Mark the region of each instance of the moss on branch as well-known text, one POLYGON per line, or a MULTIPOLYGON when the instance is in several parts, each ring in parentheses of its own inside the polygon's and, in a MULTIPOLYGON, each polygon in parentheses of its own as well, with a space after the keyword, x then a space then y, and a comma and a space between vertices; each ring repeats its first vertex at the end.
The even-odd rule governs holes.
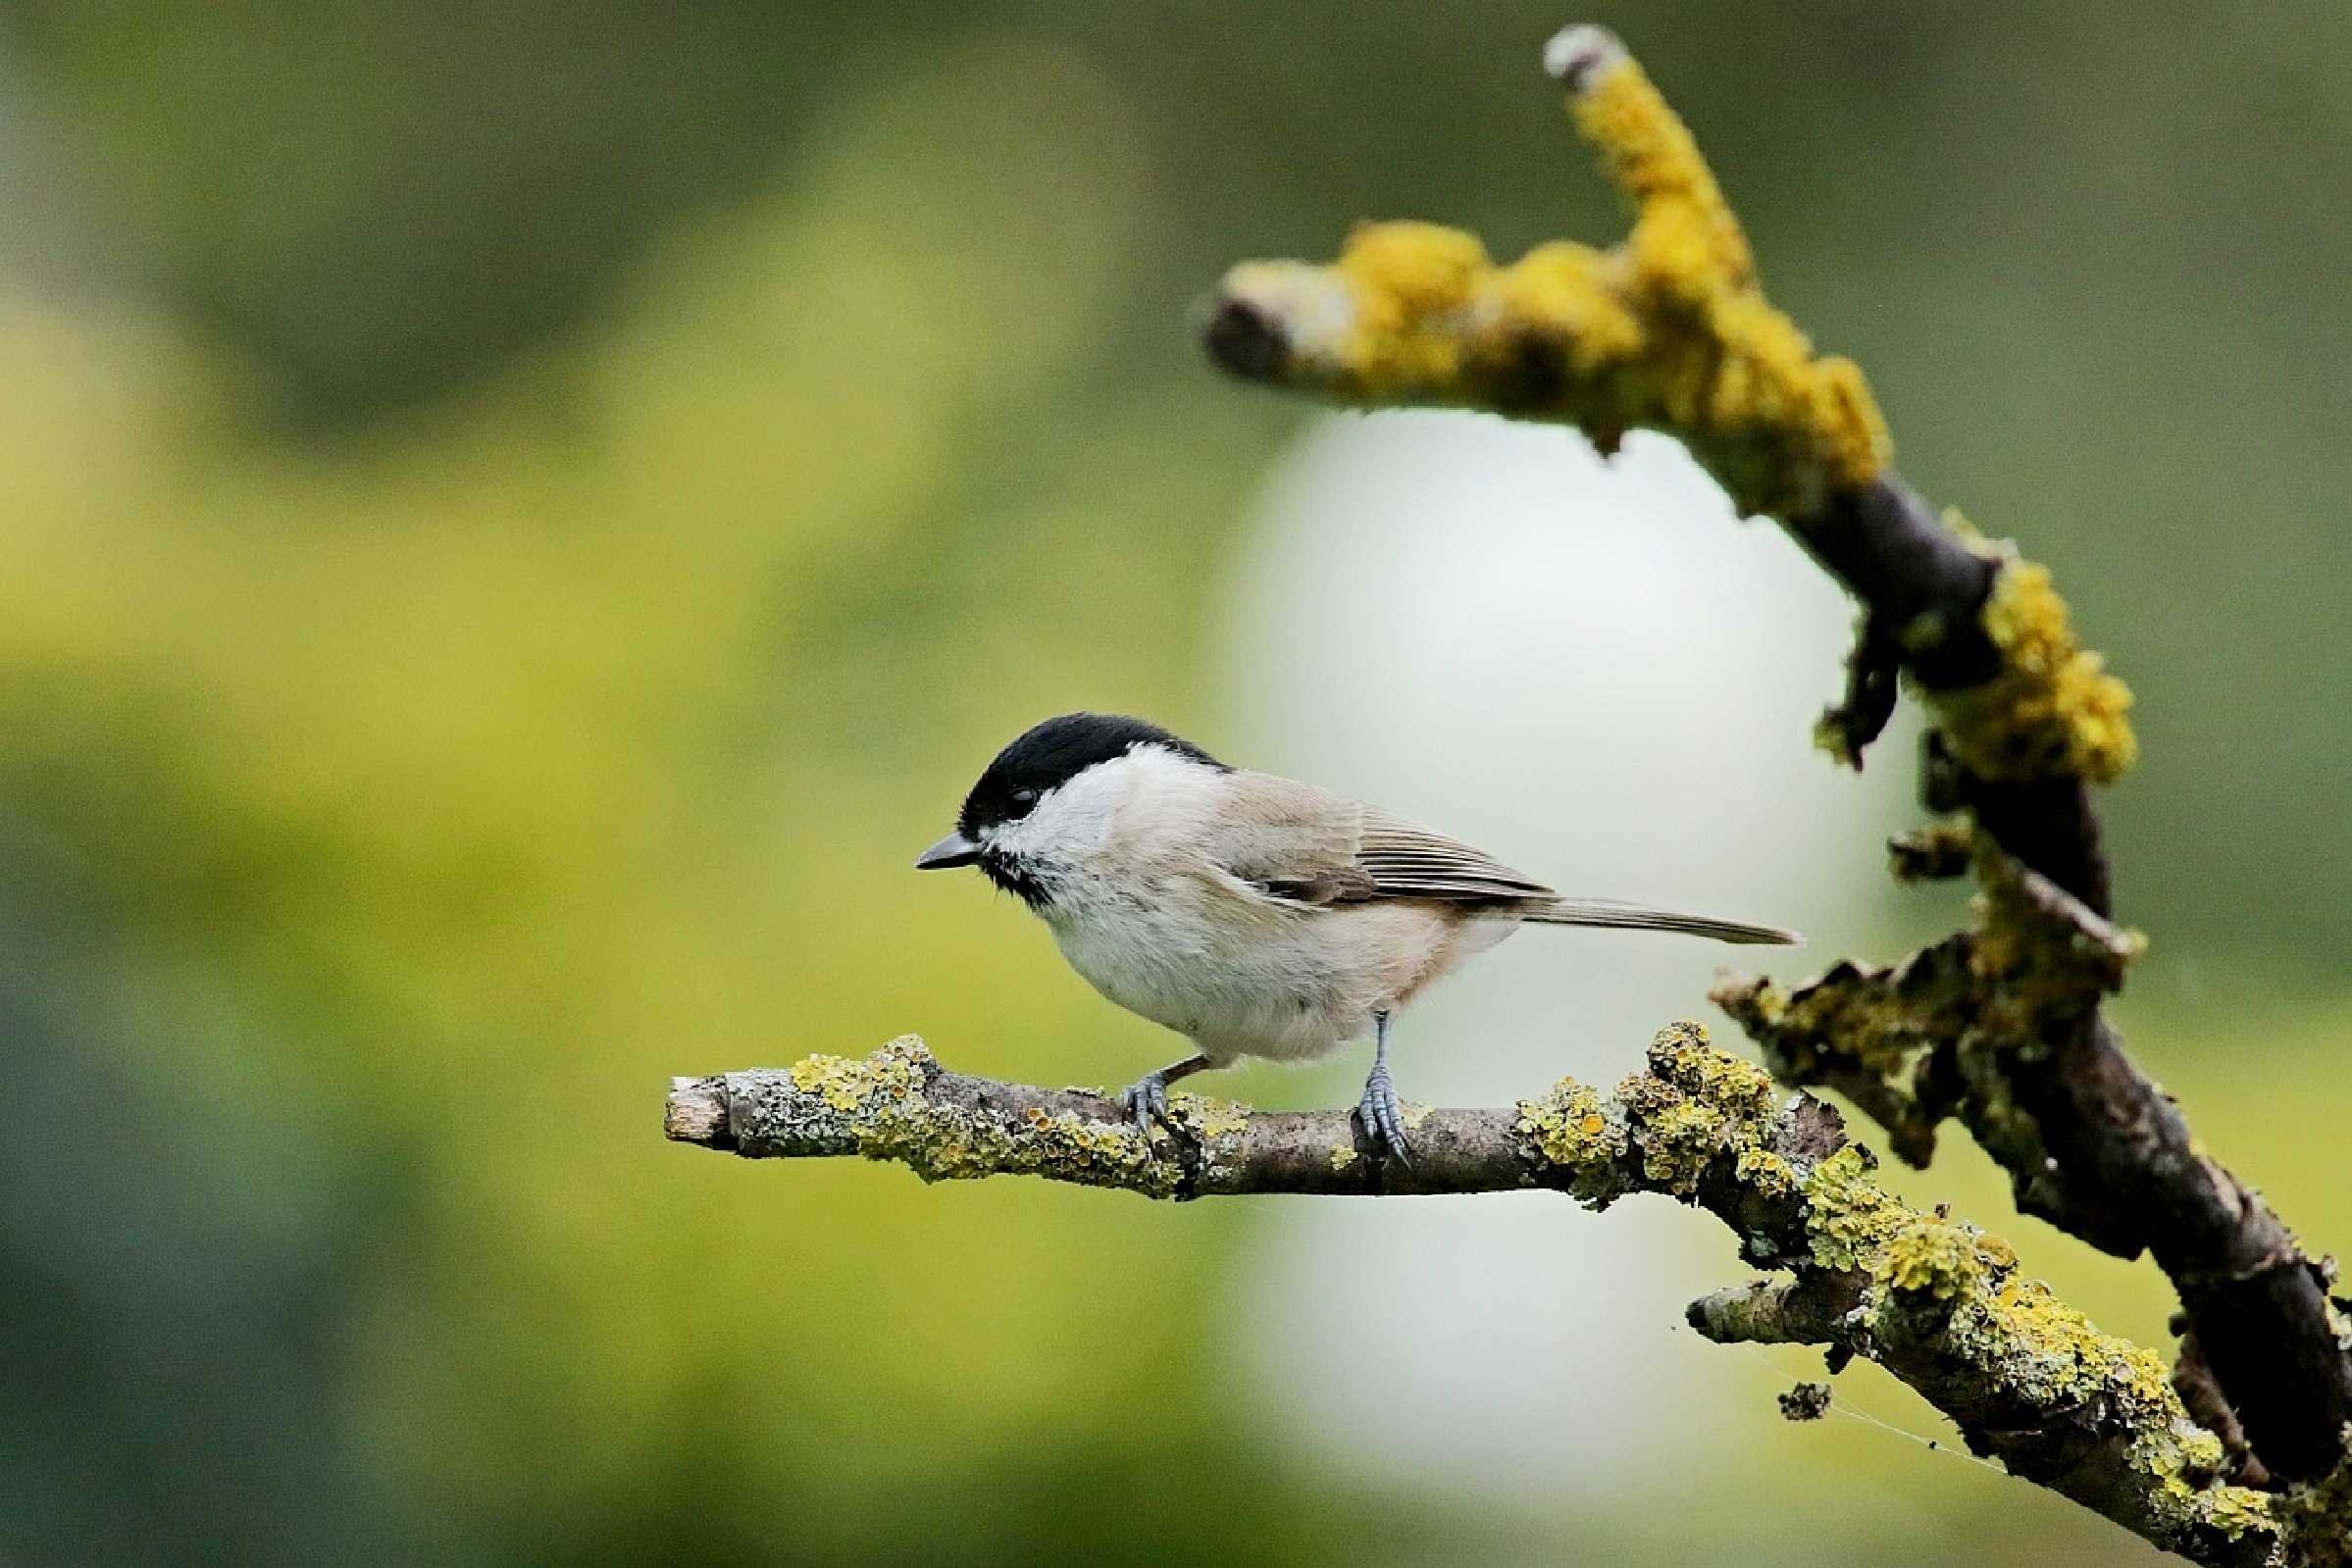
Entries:
POLYGON ((1815 355, 1804 334, 1761 293, 1747 240, 1689 133, 1637 64, 1606 35, 1589 28, 1564 76, 1575 120, 1636 210, 1627 239, 1606 250, 1566 241, 1544 243, 1509 265, 1495 264, 1474 234, 1427 223, 1363 224, 1330 266, 1259 261, 1234 267, 1219 288, 1207 329, 1212 353, 1233 370, 1354 404, 1435 403, 1484 408, 1578 426, 1607 451, 1631 428, 1659 428, 1684 439, 1747 513, 1784 515, 1814 510, 1829 492, 1865 485, 1884 472, 1890 452, 1883 423, 1861 373, 1849 360, 1815 355))
POLYGON ((674 1081, 666 1128, 673 1138, 756 1157, 862 1156, 904 1164, 928 1181, 1022 1174, 1176 1199, 1229 1193, 1402 1193, 1554 1189, 1598 1211, 1638 1192, 1664 1195, 1708 1210, 1733 1231, 1743 1262, 1786 1272, 1782 1279, 1694 1303, 1690 1319, 1713 1339, 1818 1342, 1876 1361, 1950 1415, 1973 1449, 2095 1508, 2154 1543, 2207 1563, 2259 1564, 2275 1542, 2267 1495, 2218 1483, 2223 1445, 2191 1420, 2157 1355, 2100 1331, 2020 1271, 2009 1243, 1944 1215, 1911 1209, 1875 1183, 1870 1152, 1847 1141, 1833 1110, 1803 1095, 1782 1102, 1763 1069, 1713 1047, 1698 1025, 1674 1024, 1651 1042, 1646 1065, 1608 1093, 1571 1079, 1508 1108, 1419 1110, 1412 1168, 1383 1162, 1346 1112, 1283 1113, 1179 1095, 1173 1123, 1145 1141, 1110 1097, 1089 1089, 1052 1090, 948 1073, 911 1037, 861 1059, 815 1056, 788 1068, 674 1081))
POLYGON ((1727 980, 1713 994, 1762 1047, 1775 1074, 1789 1083, 1836 1088, 1887 1128, 1897 1153, 1923 1166, 1942 1119, 1956 1117, 2011 1175, 2017 1206, 2121 1257, 2151 1251, 2177 1287, 2199 1348, 2198 1378, 2232 1444, 2228 1470, 2315 1480, 2343 1462, 2337 1412, 2346 1410, 2346 1346, 2324 1294, 2328 1272, 2254 1194, 2198 1146, 2174 1104, 2131 1065, 2098 1009, 2121 986, 2144 942, 1977 832, 1950 823, 1898 843, 1896 869, 1949 872, 1966 853, 1980 883, 1970 927, 1884 968, 1840 961, 1817 979, 1787 989, 1755 977, 1727 980))
MULTIPOLYGON (((2348 1458, 2326 1476, 2317 1481, 2293 1487, 2275 1507, 2281 1533, 2281 1560, 2300 1568, 2352 1568, 2352 1458, 2348 1458)), ((2347 1428, 2343 1438, 2347 1451, 2352 1453, 2352 1428, 2347 1428)))
POLYGON ((1607 249, 1558 240, 1499 264, 1472 232, 1415 221, 1359 225, 1330 264, 1256 260, 1232 267, 1211 298, 1202 334, 1211 356, 1232 373, 1353 405, 1454 405, 1576 426, 1607 452, 1632 428, 1656 429, 1681 439, 1744 513, 1777 517, 1865 599, 1869 609, 1847 696, 1816 729, 1821 744, 1852 766, 1884 722, 1898 661, 1935 707, 1960 760, 1984 781, 2114 780, 2136 756, 2125 686, 2078 643, 2046 570, 1979 537, 1957 517, 1939 521, 1891 476, 1887 429, 1860 370, 1848 359, 1816 354, 1803 331, 1764 295, 1745 233, 1684 125, 1622 44, 1603 29, 1577 26, 1555 38, 1546 64, 1566 86, 1572 119, 1635 212, 1627 237, 1607 249))
MULTIPOLYGON (((1922 689, 1958 759, 1976 779, 2003 782, 2073 777, 2097 784, 2113 783, 2137 760, 2137 739, 2126 714, 2133 700, 2127 685, 2106 670, 2102 656, 2079 645, 2066 601, 2058 594, 2047 568, 2022 558, 2014 543, 1984 541, 1954 512, 1947 522, 1998 568, 1977 620, 1999 656, 1998 673, 1988 681, 1956 687, 1922 689)), ((1913 628, 1908 634, 1928 641, 1941 636, 1940 627, 1913 628)))
POLYGON ((2145 944, 1960 823, 1897 840, 1897 875, 1917 859, 1973 860, 1980 884, 1970 928, 1881 967, 1841 960, 1814 980, 1787 989, 1756 976, 1726 978, 1711 993, 1761 1047, 1775 1076, 1795 1086, 1833 1087, 1881 1123, 1896 1154, 1917 1167, 1929 1163, 1938 1123, 1956 1116, 2012 1175, 2019 1207, 2116 1250, 2138 1250, 2139 1222, 2121 1224, 2102 1214, 2098 1197, 2075 1190, 2010 1086, 2019 1063, 2049 1056, 2051 1042, 2071 1037, 2122 983, 2145 944))
MULTIPOLYGON (((1745 235, 1687 130, 1618 41, 1602 28, 1572 27, 1552 40, 1545 65, 1566 88, 1573 118, 1634 208, 1630 232, 1608 249, 1557 241, 1498 264, 1472 233, 1411 222, 1361 226, 1330 264, 1253 261, 1229 272, 1203 320, 1208 354, 1235 375, 1355 405, 1446 404, 1577 426, 1606 452, 1636 426, 1680 438, 1744 513, 1771 515, 1861 601, 1862 622, 1844 694, 1815 732, 1834 756, 1858 767, 1905 683, 1930 708, 1928 804, 1968 819, 1898 848, 1902 874, 1949 876, 1973 859, 1984 890, 1973 929, 1886 970, 1850 963, 1794 991, 1753 982, 1724 996, 1787 1077, 1840 1087, 1890 1129, 1898 1153, 1924 1161, 1938 1122, 1955 1113, 2014 1175, 2020 1205, 2120 1255, 2150 1250, 2174 1282, 2207 1348, 2211 1376, 2271 1472, 2312 1484, 2338 1471, 2352 1409, 2352 1369, 2316 1266, 2264 1202, 2197 1146, 2177 1109, 2129 1060, 2097 1010, 2136 952, 2136 938, 2109 924, 2111 881, 2092 793, 2134 762, 2129 692, 2079 640, 2047 571, 1931 506, 1891 471, 1888 434, 1860 371, 1821 354, 1764 294, 1745 235)), ((1717 1131, 1710 1103, 1607 1101, 1582 1091, 1526 1115, 1537 1149, 1579 1196, 1607 1197, 1622 1159, 1640 1155, 1644 1179, 1670 1192, 1694 1178, 1693 1154, 1717 1131)), ((1959 1282, 1966 1263, 1920 1235, 1883 1285, 1959 1282)), ((1749 1149, 1750 1198, 1782 1174, 1749 1149)))

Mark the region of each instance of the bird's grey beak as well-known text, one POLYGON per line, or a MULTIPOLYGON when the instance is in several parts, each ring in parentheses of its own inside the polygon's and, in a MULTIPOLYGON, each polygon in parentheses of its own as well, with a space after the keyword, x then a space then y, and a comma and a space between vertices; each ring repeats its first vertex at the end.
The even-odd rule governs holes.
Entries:
POLYGON ((915 869, 924 870, 948 869, 969 866, 977 862, 981 853, 981 847, 958 832, 950 834, 922 853, 914 863, 915 869))

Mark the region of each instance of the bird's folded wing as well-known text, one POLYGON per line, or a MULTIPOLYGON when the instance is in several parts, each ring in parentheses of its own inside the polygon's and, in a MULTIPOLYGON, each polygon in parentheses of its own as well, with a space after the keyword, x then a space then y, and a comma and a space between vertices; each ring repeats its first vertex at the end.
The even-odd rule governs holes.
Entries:
POLYGON ((1554 890, 1472 846, 1367 806, 1353 863, 1372 879, 1375 896, 1476 902, 1552 898, 1554 890))
POLYGON ((1304 784, 1253 774, 1238 781, 1219 825, 1212 853, 1218 865, 1272 899, 1295 905, 1333 906, 1386 899, 1440 901, 1542 924, 1672 932, 1738 943, 1790 943, 1801 938, 1782 928, 1688 915, 1606 899, 1566 898, 1475 848, 1421 826, 1304 784))
POLYGON ((1472 847, 1428 829, 1314 786, 1257 774, 1235 791, 1216 852, 1219 863, 1240 878, 1286 901, 1315 904, 1347 903, 1391 898, 1475 903, 1551 899, 1553 890, 1472 847))

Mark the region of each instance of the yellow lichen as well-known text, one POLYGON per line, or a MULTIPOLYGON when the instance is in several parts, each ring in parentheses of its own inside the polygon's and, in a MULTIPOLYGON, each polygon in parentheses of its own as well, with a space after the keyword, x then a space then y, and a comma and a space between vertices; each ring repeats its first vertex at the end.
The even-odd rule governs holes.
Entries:
POLYGON ((1340 274, 1358 288, 1359 297, 1381 307, 1380 319, 1359 324, 1359 329, 1399 331, 1414 320, 1464 305, 1477 281, 1493 268, 1482 242, 1469 233, 1435 224, 1401 221, 1360 225, 1351 236, 1337 265, 1340 274))
MULTIPOLYGON (((2313 1568, 2352 1568, 2352 1458, 2347 1458, 2323 1480, 2293 1488, 2278 1506, 2281 1527, 2289 1546, 2287 1560, 2313 1568)), ((2352 1450, 2352 1426, 2345 1433, 2346 1447, 2352 1450)))
POLYGON ((1922 1050, 1957 1032, 1965 975, 1955 963, 1948 973, 1913 965, 1875 968, 1843 961, 1791 994, 1766 981, 1742 979, 1721 984, 1710 994, 1760 1040, 1788 1080, 1802 1084, 1822 1082, 1836 1066, 1848 1066, 1870 1078, 1905 1087, 1922 1050))
POLYGON ((1609 177, 1640 204, 1644 218, 1669 217, 1676 233, 1673 243, 1696 251, 1678 271, 1716 277, 1730 283, 1744 282, 1753 275, 1753 260, 1744 236, 1689 131, 1638 64, 1628 59, 1615 62, 1570 102, 1580 131, 1601 151, 1609 177))
POLYGON ((1704 1026, 1685 1020, 1668 1026, 1655 1037, 1647 1054, 1651 1070, 1660 1079, 1714 1107, 1723 1115, 1752 1126, 1774 1113, 1774 1092, 1770 1076, 1760 1066, 1713 1047, 1704 1026))
MULTIPOLYGON (((2161 1543, 2178 1543, 2210 1531, 2231 1538, 2272 1528, 2271 1500, 2258 1492, 2207 1484, 2223 1460, 2219 1441, 2189 1420, 2160 1356, 2146 1348, 2102 1333, 2083 1313, 2058 1299, 2043 1282, 2014 1278, 2016 1254, 2007 1242, 1966 1225, 1907 1209, 1867 1179, 1867 1158, 1852 1145, 1823 1160, 1804 1183, 1815 1267, 1863 1273, 1874 1283, 1862 1307, 1868 1340, 1883 1346, 1929 1335, 1939 1363, 1967 1367, 1971 1386, 2000 1390, 2002 1400, 2061 1417, 2088 1409, 2132 1436, 2127 1459, 2142 1479, 2128 1522, 2161 1543)), ((1986 1434, 1993 1451, 2008 1456, 2004 1433, 1986 1434)))
POLYGON ((1562 1078, 1543 1100, 1519 1100, 1516 1129, 1536 1161, 1569 1174, 1571 1191, 1597 1201, 1611 1184, 1610 1170, 1628 1145, 1624 1125, 1610 1115, 1598 1090, 1569 1078, 1562 1078))
POLYGON ((2004 1375, 2009 1385, 2049 1403, 2079 1402, 2096 1393, 2126 1402, 2133 1409, 2179 1409, 2163 1358, 2150 1349, 2104 1334, 2080 1311, 2058 1298, 2042 1280, 2011 1279, 1990 1294, 1990 1309, 1978 1334, 1994 1336, 1991 1347, 2004 1351, 2004 1375))
POLYGON ((1611 290, 1612 261, 1609 254, 1575 242, 1556 241, 1537 246, 1512 265, 1496 273, 1492 284, 1496 319, 1502 322, 1550 323, 1557 334, 1551 345, 1564 354, 1575 376, 1592 378, 1606 366, 1634 359, 1645 343, 1645 327, 1629 303, 1611 290))
POLYGON ((1250 1107, 1239 1102, 1187 1092, 1178 1092, 1170 1098, 1170 1116, 1204 1142, 1245 1133, 1252 1113, 1250 1107))
POLYGON ((1815 1267, 1842 1272, 1864 1267, 1876 1258, 1910 1212, 1868 1179, 1870 1157, 1858 1145, 1848 1144, 1821 1160, 1804 1180, 1807 1237, 1815 1267))
POLYGON ((1157 1158, 1146 1138, 1131 1124, 1090 1121, 1070 1113, 1030 1115, 1017 1133, 997 1120, 951 1107, 917 1103, 874 1111, 858 1129, 858 1150, 869 1157, 904 1162, 926 1181, 966 1180, 1001 1174, 1029 1174, 1084 1184, 1129 1188, 1162 1196, 1174 1191, 1180 1176, 1174 1163, 1157 1158))
POLYGON ((1661 1189, 1684 1198, 1692 1195, 1710 1163, 1719 1155, 1755 1146, 1767 1130, 1775 1111, 1771 1080, 1760 1067, 1712 1047, 1703 1027, 1686 1021, 1662 1029, 1648 1049, 1650 1072, 1629 1077, 1618 1088, 1630 1139, 1641 1152, 1645 1178, 1661 1189))
POLYGON ((1947 877, 1961 877, 1975 861, 1975 823, 1954 816, 1900 833, 1886 839, 1886 860, 1896 882, 1939 882, 1947 877))
POLYGON ((1763 1197, 1776 1198, 1796 1191, 1797 1180, 1794 1168, 1781 1156, 1764 1148, 1750 1146, 1741 1148, 1735 1163, 1735 1175, 1748 1189, 1763 1197))
POLYGON ((1124 1188, 1163 1196, 1175 1193, 1182 1176, 1177 1163, 1157 1158, 1147 1138, 1126 1121, 1099 1121, 1031 1104, 1016 1119, 927 1098, 924 1091, 935 1064, 921 1041, 908 1036, 861 1059, 816 1054, 793 1065, 785 1075, 795 1093, 777 1114, 804 1140, 906 1164, 927 1181, 970 1179, 999 1174, 1032 1174, 1084 1184, 1124 1188))
POLYGON ((1788 993, 1763 977, 1733 977, 1711 989, 1710 999, 1734 1015, 1753 1036, 1760 1031, 1777 1027, 1788 1017, 1791 1003, 1788 993))
POLYGON ((1816 979, 1787 992, 1761 978, 1733 977, 1718 983, 1710 996, 1745 1028, 1782 1081, 1800 1086, 1830 1085, 1854 1098, 1888 1131, 1894 1152, 1908 1163, 1924 1166, 1933 1150, 1936 1116, 1921 1107, 1917 1081, 1933 1050, 1958 1038, 1969 1017, 1969 974, 1959 946, 1938 943, 1894 966, 1872 967, 1842 959, 1816 979))
MULTIPOLYGON (((2167 1500, 2185 1525, 2211 1528, 2235 1541, 2253 1532, 2266 1532, 2278 1528, 2271 1493, 2238 1485, 2190 1486, 2179 1477, 2169 1477, 2166 1484, 2167 1500)), ((2341 1555, 2332 1563, 2306 1550, 2302 1560, 2317 1568, 2352 1568, 2352 1556, 2341 1555)), ((2333 1523, 2340 1553, 2342 1543, 2352 1542, 2352 1517, 2344 1517, 2333 1523)))
POLYGON ((1856 1278, 1860 1303, 1847 1321, 1866 1352, 1896 1366, 1925 1364, 2030 1423, 2024 1427, 1972 1432, 1970 1440, 2037 1471, 2049 1458, 2039 1420, 2069 1421, 2089 1410, 2131 1437, 2126 1458, 2138 1481, 2128 1495, 2107 1491, 2094 1502, 2161 1543, 2184 1543, 2271 1529, 2270 1501, 2260 1492, 2209 1484, 2222 1459, 2218 1440, 2188 1419, 2159 1355, 2102 1332, 2040 1282, 2017 1278, 2018 1256, 2009 1242, 1955 1220, 1910 1208, 1874 1182, 1872 1157, 1859 1145, 1844 1145, 1808 1166, 1776 1151, 1769 1084, 1754 1066, 1711 1048, 1696 1026, 1677 1025, 1662 1032, 1650 1049, 1651 1072, 1630 1076, 1619 1087, 1615 1110, 1584 1086, 1565 1080, 1543 1101, 1521 1102, 1519 1128, 1546 1161, 1597 1175, 1603 1200, 1627 1181, 1618 1157, 1629 1147, 1639 1152, 1641 1189, 1692 1197, 1713 1161, 1729 1154, 1740 1202, 1800 1199, 1806 1248, 1792 1259, 1776 1241, 1771 1250, 1803 1280, 1814 1272, 1856 1278), (1605 1142, 1590 1137, 1595 1122, 1614 1136, 1605 1142))
POLYGON ((1963 875, 1973 860, 1977 846, 1973 823, 1956 817, 1931 823, 1892 836, 1888 843, 1891 873, 1898 883, 1916 883, 1963 875))
MULTIPOLYGON (((1634 1189, 1699 1198, 1740 1227, 1752 1256, 1794 1270, 1797 1293, 1827 1286, 1841 1303, 1837 1341, 1885 1363, 1968 1423, 1970 1442, 2102 1509, 2161 1544, 2179 1546, 2277 1529, 2274 1508, 2288 1513, 2299 1544, 2342 1524, 2351 1488, 2341 1476, 2277 1503, 2261 1492, 2210 1484, 2224 1462, 2219 1440, 2189 1420, 2160 1356, 2102 1332, 2038 1281, 2016 1277, 2017 1254, 2005 1239, 1902 1204, 1872 1181, 1873 1159, 1857 1144, 1814 1158, 1797 1124, 1775 1113, 1770 1083, 1756 1066, 1713 1048, 1695 1024, 1663 1029, 1649 1047, 1650 1071, 1629 1076, 1613 1101, 1572 1079, 1518 1106, 1517 1132, 1530 1172, 1564 1171, 1567 1189, 1596 1206, 1634 1189), (2050 1476, 2052 1426, 2071 1422, 2097 1436, 2123 1435, 2132 1485, 2101 1477, 2086 1494, 2050 1476)), ((1183 1166, 1157 1156, 1131 1123, 1030 1102, 1011 1115, 963 1084, 944 1084, 922 1043, 907 1038, 861 1060, 812 1056, 781 1076, 780 1103, 764 1108, 801 1145, 902 1161, 930 1181, 1023 1173, 1173 1196, 1184 1187, 1183 1166)), ((1252 1113, 1245 1106, 1184 1094, 1170 1108, 1207 1151, 1246 1135, 1252 1113)), ((1327 1151, 1333 1172, 1352 1170, 1359 1156, 1344 1143, 1327 1151)), ((2298 1558, 2345 1568, 2352 1564, 2323 1555, 2298 1558)))
POLYGON ((1972 902, 1974 921, 1969 939, 1969 969, 1974 987, 1974 1026, 1984 1037, 2030 1050, 2051 1035, 2054 1021, 2076 1017, 2122 987, 2129 968, 2145 952, 2145 936, 2111 925, 2038 884, 2027 869, 1995 846, 1980 843, 1977 864, 1980 890, 1972 902))
POLYGON ((2120 777, 2136 760, 2137 742, 2126 714, 2133 698, 2126 684, 2105 670, 2101 656, 2078 645, 2067 607, 2044 566, 2019 558, 2012 546, 1985 546, 2002 564, 1979 619, 2001 657, 2001 671, 1990 681, 1962 689, 1928 692, 1958 759, 1980 778, 2009 781, 2071 775, 2104 784, 2120 777))
POLYGON ((1747 512, 1792 516, 1816 509, 1830 492, 1867 484, 1886 469, 1890 442, 1861 372, 1845 359, 1817 357, 1804 334, 1759 291, 1748 243, 1686 128, 1636 65, 1621 60, 1604 69, 1574 101, 1576 121, 1637 209, 1628 239, 1607 252, 1561 241, 1539 245, 1511 265, 1496 266, 1474 234, 1420 222, 1359 225, 1332 267, 1248 262, 1227 274, 1222 300, 1275 327, 1281 354, 1251 372, 1354 402, 1460 404, 1579 425, 1606 450, 1633 427, 1661 428, 1684 440, 1747 512))
POLYGON ((1894 1231, 1872 1271, 1894 1290, 1948 1301, 1956 1299, 1981 1277, 1982 1269, 1970 1233, 1962 1225, 1917 1216, 1894 1231))
POLYGON ((1362 399, 1375 402, 1409 396, 1412 388, 1448 384, 1460 379, 1465 346, 1457 319, 1472 290, 1493 270, 1478 239, 1464 232, 1422 223, 1363 224, 1352 234, 1333 270, 1355 308, 1339 356, 1362 399))
POLYGON ((790 1073, 794 1086, 804 1091, 817 1093, 833 1111, 848 1112, 857 1110, 879 1089, 895 1098, 913 1093, 922 1087, 923 1076, 917 1053, 927 1056, 919 1041, 895 1040, 864 1059, 855 1059, 824 1054, 812 1055, 793 1065, 790 1073))
POLYGON ((1815 722, 1812 732, 1812 741, 1815 747, 1830 756, 1838 765, 1859 772, 1862 766, 1862 753, 1856 746, 1841 714, 1833 709, 1822 713, 1815 722))
POLYGON ((1708 1162, 1721 1147, 1724 1120, 1722 1113, 1705 1101, 1686 1099, 1654 1110, 1640 1125, 1644 1176, 1661 1189, 1679 1197, 1692 1194, 1708 1162))
POLYGON ((1755 1065, 1709 1046, 1703 1028, 1680 1022, 1661 1032, 1650 1047, 1651 1072, 1632 1074, 1620 1085, 1613 1105, 1589 1086, 1563 1078, 1544 1099, 1519 1101, 1517 1127, 1534 1162, 1570 1174, 1569 1190, 1589 1201, 1606 1202, 1625 1190, 1617 1163, 1630 1149, 1639 1151, 1644 1186, 1683 1197, 1692 1196, 1711 1162, 1727 1155, 1760 1191, 1778 1196, 1794 1190, 1795 1171, 1785 1159, 1761 1145, 1775 1117, 1770 1078, 1755 1065))

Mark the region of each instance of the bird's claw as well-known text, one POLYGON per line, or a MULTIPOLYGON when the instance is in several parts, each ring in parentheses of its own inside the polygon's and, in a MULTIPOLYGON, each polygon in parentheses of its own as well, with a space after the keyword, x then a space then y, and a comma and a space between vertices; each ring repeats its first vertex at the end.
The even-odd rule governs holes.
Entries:
POLYGON ((1358 1123, 1380 1155, 1409 1169, 1412 1163, 1404 1126, 1402 1108, 1389 1072, 1383 1064, 1375 1067, 1367 1079, 1355 1114, 1358 1123))
POLYGON ((1171 1118, 1164 1071, 1152 1071, 1119 1093, 1119 1102, 1130 1118, 1138 1134, 1150 1148, 1155 1122, 1167 1126, 1171 1118))

